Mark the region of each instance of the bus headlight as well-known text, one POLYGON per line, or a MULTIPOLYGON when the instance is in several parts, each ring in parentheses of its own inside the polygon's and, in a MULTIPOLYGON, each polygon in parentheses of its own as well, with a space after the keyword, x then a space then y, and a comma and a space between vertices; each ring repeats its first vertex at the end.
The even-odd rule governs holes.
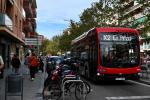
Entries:
POLYGON ((101 73, 97 72, 97 76, 100 76, 100 74, 101 73))

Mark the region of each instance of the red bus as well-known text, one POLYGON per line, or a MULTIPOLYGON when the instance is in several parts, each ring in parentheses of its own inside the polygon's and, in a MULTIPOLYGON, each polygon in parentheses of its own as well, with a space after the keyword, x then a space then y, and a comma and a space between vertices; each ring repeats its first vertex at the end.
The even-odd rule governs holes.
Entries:
POLYGON ((109 27, 111 28, 94 28, 83 34, 73 40, 72 41, 72 55, 78 58, 80 62, 79 73, 87 78, 95 80, 107 79, 122 80, 128 80, 139 79, 139 72, 141 71, 140 66, 140 51, 139 38, 139 34, 137 30, 129 28, 113 27, 109 27))

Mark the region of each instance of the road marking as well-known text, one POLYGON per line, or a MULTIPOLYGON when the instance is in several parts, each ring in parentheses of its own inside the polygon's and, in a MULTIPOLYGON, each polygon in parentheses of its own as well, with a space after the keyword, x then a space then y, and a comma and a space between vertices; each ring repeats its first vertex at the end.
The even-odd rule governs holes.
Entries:
POLYGON ((135 83, 143 86, 150 87, 150 85, 138 82, 129 80, 126 81, 130 82, 135 83))
POLYGON ((120 97, 106 97, 106 100, 130 100, 135 99, 133 100, 138 99, 150 99, 150 96, 123 96, 125 97, 122 96, 120 97))

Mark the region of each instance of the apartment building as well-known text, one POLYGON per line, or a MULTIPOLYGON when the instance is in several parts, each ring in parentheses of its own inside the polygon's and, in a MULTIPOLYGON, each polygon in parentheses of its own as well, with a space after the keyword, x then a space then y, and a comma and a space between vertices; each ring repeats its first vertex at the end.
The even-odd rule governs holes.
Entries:
POLYGON ((24 44, 24 39, 23 41, 24 35, 22 33, 22 21, 24 17, 22 12, 23 4, 23 0, 0 0, 0 54, 1 54, 3 58, 5 63, 5 67, 10 65, 11 56, 15 53, 19 55, 20 50, 22 49, 22 45, 24 44))
POLYGON ((122 6, 124 10, 123 9, 120 15, 121 20, 122 19, 120 23, 120 26, 124 26, 137 29, 139 31, 140 37, 140 47, 141 63, 143 63, 144 52, 146 52, 150 54, 150 32, 146 32, 144 33, 148 36, 146 37, 142 37, 141 32, 142 34, 143 29, 145 28, 145 24, 144 24, 147 20, 148 22, 148 16, 147 16, 149 12, 148 12, 147 8, 149 7, 147 6, 145 6, 143 5, 147 3, 148 4, 149 2, 148 1, 144 1, 144 4, 143 3, 136 2, 138 1, 136 0, 124 0, 124 4, 123 2, 122 5, 120 6, 122 6))
POLYGON ((26 36, 30 36, 30 34, 35 34, 36 22, 34 18, 36 17, 36 0, 0 0, 0 54, 1 54, 3 58, 5 63, 5 67, 9 67, 10 65, 11 56, 15 53, 21 58, 22 58, 24 54, 25 38, 26 36), (27 30, 30 28, 31 28, 31 30, 27 30), (28 4, 30 4, 29 8, 28 5, 28 4))
MULTIPOLYGON (((38 35, 36 31, 36 19, 35 19, 37 16, 36 8, 37 8, 36 0, 23 0, 24 2, 23 3, 23 7, 25 11, 26 15, 25 21, 24 19, 23 24, 23 32, 25 33, 25 37, 26 39, 29 38, 27 39, 31 38, 34 39, 32 38, 37 38, 38 36, 38 35)), ((36 45, 32 45, 26 44, 25 47, 25 54, 29 51, 27 50, 32 50, 30 49, 37 51, 38 47, 37 43, 36 45)))
MULTIPOLYGON (((148 12, 147 11, 147 7, 142 4, 138 3, 137 0, 126 0, 123 5, 124 8, 126 8, 123 13, 121 17, 125 18, 123 19, 125 20, 122 20, 121 24, 122 26, 126 26, 134 28, 136 28, 139 32, 139 34, 144 27, 144 22, 147 21, 147 16, 148 12)), ((150 41, 147 41, 147 38, 143 38, 141 35, 140 40, 140 48, 141 52, 148 51, 150 50, 150 41)), ((148 35, 146 36, 150 36, 150 33, 149 32, 145 33, 148 35)))
POLYGON ((37 35, 36 32, 36 20, 35 19, 37 16, 36 7, 37 9, 36 0, 22 0, 24 1, 23 4, 24 9, 26 14, 26 17, 24 21, 23 22, 23 30, 25 34, 26 37, 33 37, 37 35))

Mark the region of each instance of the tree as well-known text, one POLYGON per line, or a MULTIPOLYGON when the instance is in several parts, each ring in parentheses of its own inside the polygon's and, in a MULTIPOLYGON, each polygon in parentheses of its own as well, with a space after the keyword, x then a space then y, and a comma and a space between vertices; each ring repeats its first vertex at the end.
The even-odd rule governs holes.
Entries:
POLYGON ((61 35, 59 42, 60 40, 59 48, 60 48, 62 52, 69 51, 71 48, 71 41, 77 37, 90 29, 94 27, 99 27, 99 26, 103 27, 105 26, 109 26, 108 21, 111 21, 112 17, 111 14, 113 13, 111 13, 113 9, 112 8, 110 4, 105 2, 102 0, 103 1, 96 2, 91 5, 91 8, 89 8, 85 9, 81 15, 80 16, 80 21, 78 22, 76 22, 72 20, 70 20, 70 24, 68 29, 64 30, 62 37, 61 35), (69 35, 68 33, 69 31, 69 35))
POLYGON ((44 39, 41 46, 40 47, 40 51, 43 52, 44 56, 45 55, 49 52, 47 50, 47 46, 48 46, 50 41, 48 39, 44 39))
POLYGON ((65 52, 70 50, 71 46, 71 40, 69 35, 64 31, 64 33, 60 38, 59 43, 59 47, 61 51, 61 52, 65 52))

